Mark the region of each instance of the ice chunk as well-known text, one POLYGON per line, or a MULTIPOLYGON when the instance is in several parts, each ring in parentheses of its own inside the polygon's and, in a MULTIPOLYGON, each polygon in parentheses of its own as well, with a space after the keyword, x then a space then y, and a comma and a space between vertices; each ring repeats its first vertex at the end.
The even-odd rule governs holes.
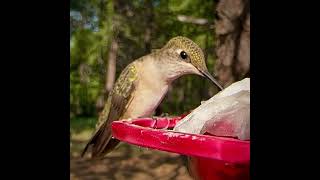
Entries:
POLYGON ((206 132, 218 136, 227 136, 236 137, 242 140, 246 140, 250 139, 250 80, 251 79, 247 78, 243 80, 234 83, 208 100, 203 103, 197 108, 188 115, 178 122, 173 131, 198 134, 203 134, 206 132))

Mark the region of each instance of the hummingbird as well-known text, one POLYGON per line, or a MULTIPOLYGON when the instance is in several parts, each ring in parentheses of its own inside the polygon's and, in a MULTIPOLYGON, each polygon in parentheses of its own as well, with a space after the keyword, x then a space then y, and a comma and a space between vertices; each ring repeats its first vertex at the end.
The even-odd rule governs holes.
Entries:
POLYGON ((102 158, 116 147, 120 141, 112 137, 111 127, 111 123, 116 120, 122 119, 128 119, 150 117, 158 106, 162 101, 168 91, 168 89, 174 80, 184 75, 193 74, 208 78, 222 91, 223 88, 214 78, 209 72, 206 65, 203 52, 197 44, 188 38, 182 36, 178 36, 169 40, 163 47, 137 59, 130 63, 120 74, 112 90, 109 94, 107 101, 100 115, 96 126, 96 130, 94 134, 88 142, 81 155, 83 157, 90 146, 91 148, 91 158, 102 158))

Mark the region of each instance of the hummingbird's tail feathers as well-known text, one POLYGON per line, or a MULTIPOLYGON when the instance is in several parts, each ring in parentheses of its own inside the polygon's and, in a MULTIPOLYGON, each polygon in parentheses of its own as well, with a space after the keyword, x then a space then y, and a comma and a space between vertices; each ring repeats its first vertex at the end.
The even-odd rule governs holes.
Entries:
POLYGON ((107 127, 107 123, 105 122, 94 135, 87 144, 84 149, 81 155, 81 157, 83 157, 87 151, 90 146, 92 146, 91 158, 95 159, 98 158, 103 158, 103 156, 112 150, 119 142, 118 140, 114 139, 112 139, 111 128, 109 128, 107 127))
POLYGON ((86 145, 81 154, 81 157, 83 157, 86 153, 87 152, 89 147, 92 145, 96 144, 97 137, 98 137, 101 132, 100 129, 94 134, 95 135, 91 137, 91 138, 86 145))
POLYGON ((86 153, 89 147, 92 143, 93 138, 91 138, 91 139, 86 145, 81 154, 82 159, 83 157, 86 153))
POLYGON ((117 147, 117 145, 121 142, 117 139, 115 139, 111 138, 108 143, 102 154, 104 154, 104 155, 109 153, 117 147))

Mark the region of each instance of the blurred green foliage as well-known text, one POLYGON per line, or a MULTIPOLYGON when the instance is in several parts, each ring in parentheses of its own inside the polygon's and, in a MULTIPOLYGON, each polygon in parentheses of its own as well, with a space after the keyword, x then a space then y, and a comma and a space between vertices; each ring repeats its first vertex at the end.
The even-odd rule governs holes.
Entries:
MULTIPOLYGON (((214 30, 210 29, 208 25, 201 25, 179 21, 177 17, 180 15, 190 16, 196 18, 204 18, 208 20, 209 24, 213 24, 214 12, 214 2, 205 0, 136 0, 128 1, 120 0, 116 1, 106 0, 71 0, 70 19, 70 111, 71 118, 78 117, 92 117, 97 116, 96 104, 99 97, 105 95, 105 82, 108 59, 109 48, 112 38, 116 38, 119 43, 119 49, 117 53, 117 59, 116 78, 123 68, 134 60, 148 53, 153 49, 162 47, 170 38, 180 35, 185 36, 195 41, 204 51, 207 58, 207 64, 209 71, 213 74, 215 61, 214 52, 214 30), (146 46, 145 35, 147 28, 151 29, 150 47, 146 46)), ((171 115, 177 115, 191 110, 199 105, 202 100, 205 100, 214 95, 217 91, 216 87, 207 80, 201 77, 194 75, 188 75, 177 80, 160 106, 163 112, 169 113, 171 115)))

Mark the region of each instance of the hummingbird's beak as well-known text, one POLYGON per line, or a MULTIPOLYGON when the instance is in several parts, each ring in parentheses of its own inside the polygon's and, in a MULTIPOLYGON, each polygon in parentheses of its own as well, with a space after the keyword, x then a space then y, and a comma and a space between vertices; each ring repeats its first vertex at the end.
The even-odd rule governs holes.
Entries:
POLYGON ((204 71, 199 69, 199 70, 202 74, 202 75, 206 77, 211 81, 217 86, 219 86, 217 87, 221 90, 223 90, 223 87, 219 84, 217 80, 215 79, 214 78, 208 71, 204 71))

